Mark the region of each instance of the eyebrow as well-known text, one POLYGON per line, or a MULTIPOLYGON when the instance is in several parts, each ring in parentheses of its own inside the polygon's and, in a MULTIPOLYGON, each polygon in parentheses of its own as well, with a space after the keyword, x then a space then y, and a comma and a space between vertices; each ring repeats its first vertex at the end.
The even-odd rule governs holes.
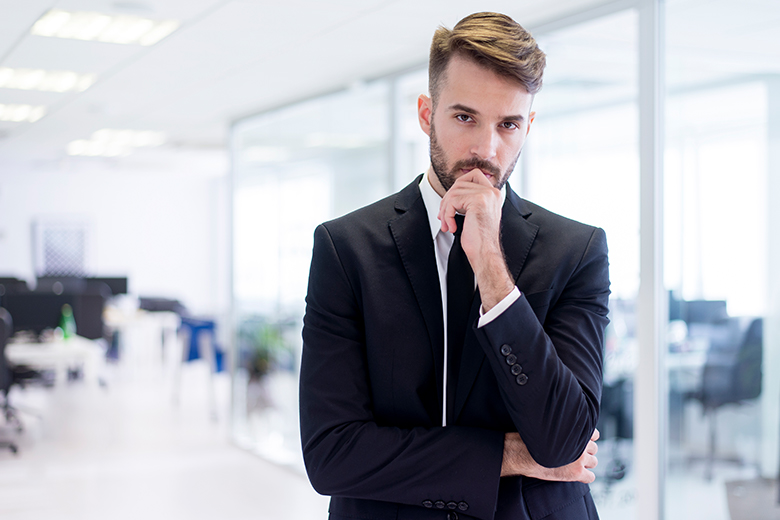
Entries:
MULTIPOLYGON (((479 112, 475 109, 458 103, 449 106, 447 110, 454 111, 465 112, 469 114, 479 115, 479 112)), ((525 120, 525 116, 521 115, 511 115, 500 118, 505 121, 510 121, 521 122, 525 120)))

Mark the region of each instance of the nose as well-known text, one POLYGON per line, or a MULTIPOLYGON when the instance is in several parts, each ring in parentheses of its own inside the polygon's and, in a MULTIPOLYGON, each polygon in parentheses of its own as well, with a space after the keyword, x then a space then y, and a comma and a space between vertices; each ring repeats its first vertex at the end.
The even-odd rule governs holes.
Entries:
POLYGON ((493 128, 486 126, 481 128, 475 133, 470 152, 473 155, 487 161, 492 161, 496 156, 499 138, 497 131, 493 128))

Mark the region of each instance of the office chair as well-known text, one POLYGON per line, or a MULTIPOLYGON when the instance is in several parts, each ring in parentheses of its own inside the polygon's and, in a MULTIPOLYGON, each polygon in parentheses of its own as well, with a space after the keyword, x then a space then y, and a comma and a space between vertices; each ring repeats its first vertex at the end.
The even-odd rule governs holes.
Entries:
MULTIPOLYGON (((5 355, 5 350, 8 338, 12 335, 13 325, 10 313, 0 306, 0 389, 4 398, 2 407, 3 415, 8 423, 15 423, 17 431, 21 431, 21 424, 14 408, 10 406, 8 398, 8 392, 14 381, 13 373, 5 355)), ((6 441, 0 441, 0 448, 9 448, 13 453, 17 453, 17 447, 14 442, 6 441)))
POLYGON ((702 374, 701 387, 690 396, 701 403, 704 415, 709 418, 709 444, 706 458, 705 477, 708 481, 712 479, 713 464, 716 457, 717 437, 716 415, 718 410, 726 404, 742 404, 746 401, 757 398, 761 394, 762 378, 763 318, 729 318, 712 324, 709 334, 710 344, 702 374))
MULTIPOLYGON (((10 364, 5 354, 8 340, 13 335, 13 322, 11 314, 4 308, 0 307, 0 392, 4 398, 0 409, 5 420, 9 425, 14 425, 17 433, 21 433, 24 429, 17 409, 10 404, 9 397, 10 388, 14 385, 19 385, 23 387, 28 381, 39 380, 44 381, 43 373, 25 366, 10 364)), ((14 454, 18 449, 14 443, 2 441, 0 447, 9 447, 14 454)))
POLYGON ((610 448, 609 453, 605 455, 605 464, 606 470, 604 483, 606 492, 610 490, 613 483, 624 478, 628 471, 629 461, 623 459, 621 452, 621 441, 633 439, 633 380, 622 378, 612 383, 603 385, 600 409, 600 414, 597 427, 601 435, 600 440, 610 441, 610 448))

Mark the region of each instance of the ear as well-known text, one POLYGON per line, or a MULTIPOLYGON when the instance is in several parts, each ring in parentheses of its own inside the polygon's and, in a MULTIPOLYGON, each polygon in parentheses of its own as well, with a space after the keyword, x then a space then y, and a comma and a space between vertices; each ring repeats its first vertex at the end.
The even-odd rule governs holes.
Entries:
POLYGON ((433 112, 432 109, 432 99, 425 95, 420 95, 418 98, 418 120, 423 131, 429 136, 430 136, 431 121, 433 112))
POLYGON ((529 119, 526 131, 526 138, 530 131, 533 121, 534 123, 535 117, 535 113, 533 110, 529 115, 529 119))

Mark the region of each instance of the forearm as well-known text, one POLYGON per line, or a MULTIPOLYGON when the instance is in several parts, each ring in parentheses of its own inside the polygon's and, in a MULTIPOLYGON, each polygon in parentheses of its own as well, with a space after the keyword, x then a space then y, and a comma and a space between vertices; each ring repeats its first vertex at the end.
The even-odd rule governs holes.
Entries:
POLYGON ((504 255, 499 242, 491 243, 487 250, 483 250, 481 254, 470 260, 472 265, 479 290, 483 312, 487 312, 512 292, 515 286, 505 262, 504 255))
MULTIPOLYGON (((503 451, 503 433, 474 428, 454 427, 415 428, 405 429, 378 425, 372 422, 346 424, 338 428, 333 428, 316 437, 304 436, 303 450, 307 471, 313 487, 322 494, 383 501, 423 507, 426 500, 465 502, 468 506, 468 515, 491 519, 494 510, 503 451)), ((307 427, 303 418, 302 427, 307 427)))
POLYGON ((477 335, 496 376, 502 399, 528 449, 535 460, 547 467, 563 466, 577 459, 584 450, 597 422, 601 380, 600 360, 601 338, 598 327, 594 328, 593 337, 584 341, 582 331, 576 336, 559 333, 552 338, 545 332, 523 294, 510 308, 488 325, 476 330, 477 335), (505 345, 510 346, 512 358, 500 352, 505 345), (515 364, 519 367, 520 376, 511 371, 515 364))
POLYGON ((595 442, 599 437, 599 431, 595 430, 585 450, 577 460, 565 466, 554 468, 548 468, 540 465, 532 458, 520 436, 515 431, 505 434, 503 457, 501 471, 501 477, 522 476, 551 481, 561 481, 590 483, 595 480, 595 475, 591 470, 597 466, 598 462, 596 455, 598 451, 598 447, 595 442))

